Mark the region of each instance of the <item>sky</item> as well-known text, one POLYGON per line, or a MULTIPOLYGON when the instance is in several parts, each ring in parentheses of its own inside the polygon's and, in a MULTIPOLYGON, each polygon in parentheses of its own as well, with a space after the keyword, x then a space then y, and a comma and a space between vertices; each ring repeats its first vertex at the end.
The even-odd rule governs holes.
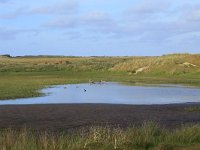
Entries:
POLYGON ((11 54, 12 56, 27 55, 55 55, 78 56, 151 56, 175 53, 200 53, 200 0, 111 0, 27 0, 0 0, 0 54, 11 54))

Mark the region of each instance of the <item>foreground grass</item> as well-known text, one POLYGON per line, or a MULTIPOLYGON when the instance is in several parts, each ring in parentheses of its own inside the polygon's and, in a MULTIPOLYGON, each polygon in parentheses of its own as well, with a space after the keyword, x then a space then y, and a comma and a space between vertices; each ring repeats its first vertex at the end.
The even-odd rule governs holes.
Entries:
POLYGON ((111 150, 118 149, 118 150, 151 149, 164 150, 188 148, 188 149, 192 149, 199 148, 200 144, 200 125, 187 126, 183 126, 180 128, 172 131, 166 130, 157 126, 156 124, 152 123, 145 123, 140 127, 134 127, 123 129, 118 128, 100 127, 92 127, 87 130, 77 130, 74 134, 60 133, 38 132, 25 129, 18 131, 8 129, 0 132, 0 149, 5 150, 79 150, 83 149, 88 150, 111 150))
POLYGON ((191 107, 185 108, 186 111, 191 112, 200 112, 200 106, 195 106, 191 107))

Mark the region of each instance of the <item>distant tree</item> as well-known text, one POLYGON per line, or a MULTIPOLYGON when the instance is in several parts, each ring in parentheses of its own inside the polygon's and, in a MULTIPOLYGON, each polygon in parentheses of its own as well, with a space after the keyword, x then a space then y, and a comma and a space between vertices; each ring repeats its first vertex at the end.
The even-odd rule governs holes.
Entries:
POLYGON ((13 57, 9 54, 4 54, 0 56, 4 57, 8 57, 10 58, 13 57))

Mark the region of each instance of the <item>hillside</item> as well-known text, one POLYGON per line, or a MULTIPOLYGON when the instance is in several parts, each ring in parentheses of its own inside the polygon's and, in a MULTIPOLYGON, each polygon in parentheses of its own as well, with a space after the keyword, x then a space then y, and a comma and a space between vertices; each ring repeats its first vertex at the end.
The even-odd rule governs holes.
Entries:
POLYGON ((193 55, 191 54, 172 54, 168 55, 153 57, 51 57, 28 57, 6 58, 0 58, 0 72, 35 72, 58 71, 102 71, 127 72, 131 75, 174 75, 172 76, 190 74, 196 75, 200 74, 200 54, 193 55))
POLYGON ((163 74, 170 75, 175 75, 192 74, 199 74, 200 76, 200 55, 198 54, 194 55, 188 54, 174 54, 172 55, 166 55, 158 57, 136 57, 126 62, 120 63, 116 65, 112 68, 109 70, 116 71, 126 71, 130 73, 131 74, 139 75, 140 74, 154 74, 165 75, 163 74))

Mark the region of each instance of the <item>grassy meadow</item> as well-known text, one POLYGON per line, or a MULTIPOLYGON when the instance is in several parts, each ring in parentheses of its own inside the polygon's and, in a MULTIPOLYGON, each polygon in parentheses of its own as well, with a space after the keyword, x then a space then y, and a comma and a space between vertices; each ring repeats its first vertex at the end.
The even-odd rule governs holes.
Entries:
POLYGON ((93 80, 97 81, 101 80, 133 83, 137 82, 152 83, 179 83, 184 84, 195 85, 200 86, 200 55, 182 54, 175 54, 171 55, 167 55, 158 57, 41 57, 17 57, 13 58, 5 57, 0 57, 0 99, 13 99, 17 98, 38 96, 42 94, 38 90, 47 86, 54 85, 71 83, 75 83, 88 82, 88 80, 93 80))

